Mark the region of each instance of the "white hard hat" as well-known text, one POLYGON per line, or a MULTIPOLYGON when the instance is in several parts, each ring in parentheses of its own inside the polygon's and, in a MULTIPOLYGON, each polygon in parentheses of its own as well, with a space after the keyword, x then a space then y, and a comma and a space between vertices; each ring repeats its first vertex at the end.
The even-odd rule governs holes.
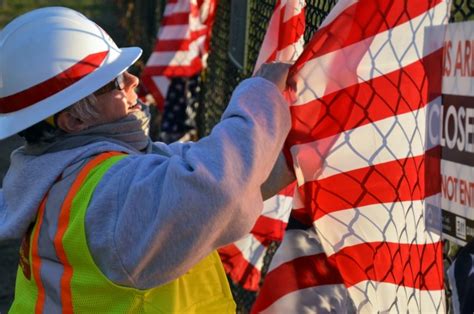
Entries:
POLYGON ((71 9, 60 7, 47 7, 31 11, 15 19, 0 32, 0 140, 19 132, 62 110, 89 95, 112 80, 134 63, 141 56, 142 50, 137 47, 119 48, 104 30, 83 15, 71 9))

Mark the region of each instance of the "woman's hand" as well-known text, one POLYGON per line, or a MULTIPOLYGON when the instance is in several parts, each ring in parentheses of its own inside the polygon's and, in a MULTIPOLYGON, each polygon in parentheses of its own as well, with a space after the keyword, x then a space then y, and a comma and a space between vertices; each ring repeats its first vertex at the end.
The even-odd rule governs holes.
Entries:
POLYGON ((267 63, 263 64, 260 68, 255 74, 254 76, 263 78, 275 84, 279 89, 282 93, 286 87, 286 83, 288 75, 289 68, 291 67, 291 64, 287 63, 273 62, 275 63, 267 63))

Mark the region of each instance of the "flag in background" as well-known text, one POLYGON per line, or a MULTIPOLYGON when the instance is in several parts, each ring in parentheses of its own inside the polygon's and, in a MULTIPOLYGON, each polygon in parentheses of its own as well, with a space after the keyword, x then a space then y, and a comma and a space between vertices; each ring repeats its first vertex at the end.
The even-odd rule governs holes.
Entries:
POLYGON ((199 86, 200 78, 199 74, 191 77, 175 77, 171 78, 165 102, 164 110, 162 114, 160 127, 154 138, 166 143, 172 143, 178 141, 185 141, 194 140, 193 136, 197 136, 196 116, 199 104, 199 86))
MULTIPOLYGON (((293 160, 301 200, 315 230, 314 243, 320 241, 323 254, 308 245, 301 251, 293 241, 283 241, 276 254, 288 256, 283 263, 274 260, 252 312, 274 312, 290 308, 295 312, 319 309, 339 310, 344 304, 342 295, 335 300, 332 296, 343 283, 358 312, 444 312, 442 249, 440 239, 441 230, 430 225, 426 218, 432 216, 429 204, 436 203, 439 196, 439 145, 427 142, 427 111, 441 104, 441 68, 443 33, 437 33, 435 40, 427 38, 431 28, 448 23, 450 0, 340 0, 318 30, 293 68, 292 75, 297 84, 296 101, 291 105, 292 127, 287 142, 286 156, 293 160), (291 289, 276 289, 275 273, 284 266, 296 278, 291 289), (289 249, 293 254, 284 254, 289 249)), ((309 235, 302 235, 298 241, 308 240, 309 235)))
POLYGON ((191 77, 197 75, 205 66, 209 49, 210 37, 217 6, 217 0, 168 0, 164 12, 154 49, 146 64, 141 76, 141 81, 143 86, 153 97, 160 111, 164 110, 164 104, 168 89, 172 78, 177 77, 191 77))
MULTIPOLYGON (((261 278, 261 272, 268 247, 273 241, 281 241, 286 227, 292 206, 292 202, 295 184, 291 184, 275 196, 265 201, 263 211, 249 235, 238 241, 220 249, 219 252, 225 269, 230 278, 245 289, 252 291, 258 291, 261 278)), ((293 62, 299 57, 303 50, 304 44, 305 17, 304 12, 305 0, 278 0, 265 35, 255 67, 255 73, 263 63, 272 61, 293 62)))

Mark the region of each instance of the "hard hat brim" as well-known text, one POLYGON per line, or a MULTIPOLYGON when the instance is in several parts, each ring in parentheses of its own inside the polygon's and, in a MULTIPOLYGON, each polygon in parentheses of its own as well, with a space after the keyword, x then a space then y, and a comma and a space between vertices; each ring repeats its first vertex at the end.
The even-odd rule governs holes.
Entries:
POLYGON ((115 78, 138 60, 142 53, 142 49, 138 47, 128 47, 122 48, 117 52, 118 56, 111 62, 106 62, 99 68, 69 87, 39 102, 32 106, 10 113, 0 115, 0 140, 15 134, 59 112, 80 100, 88 96, 115 78), (17 122, 22 120, 22 124, 17 122))

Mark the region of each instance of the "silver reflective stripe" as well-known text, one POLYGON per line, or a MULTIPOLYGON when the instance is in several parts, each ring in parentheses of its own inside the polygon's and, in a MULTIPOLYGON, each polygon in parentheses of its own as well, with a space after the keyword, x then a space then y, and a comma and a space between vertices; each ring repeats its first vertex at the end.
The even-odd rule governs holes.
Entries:
POLYGON ((45 296, 44 313, 61 313, 61 292, 60 281, 64 270, 63 266, 59 261, 54 244, 54 239, 58 230, 58 220, 61 210, 62 205, 68 193, 80 170, 90 159, 81 162, 69 167, 63 172, 63 176, 60 181, 56 182, 50 190, 46 204, 44 214, 42 227, 39 234, 38 241, 38 252, 41 259, 41 268, 40 272, 45 291, 45 296))

